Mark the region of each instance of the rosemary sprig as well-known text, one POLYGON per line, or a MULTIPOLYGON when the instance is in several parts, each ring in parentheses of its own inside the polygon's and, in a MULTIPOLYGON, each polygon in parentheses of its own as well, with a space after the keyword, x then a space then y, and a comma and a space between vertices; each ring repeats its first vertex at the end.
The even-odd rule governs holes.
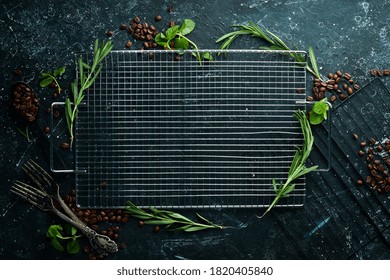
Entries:
POLYGON ((275 179, 272 180, 273 187, 276 193, 276 196, 273 201, 265 212, 260 218, 267 214, 280 199, 286 197, 295 187, 294 180, 312 171, 317 170, 318 166, 306 167, 305 163, 309 156, 313 147, 314 139, 309 122, 304 111, 298 110, 294 112, 294 116, 300 123, 304 140, 302 148, 297 147, 297 149, 292 162, 288 173, 288 177, 285 183, 281 182, 278 187, 275 179))
POLYGON ((141 220, 146 224, 155 225, 166 225, 165 229, 172 231, 180 231, 191 232, 203 230, 208 229, 223 229, 224 227, 213 223, 197 213, 195 214, 205 223, 199 223, 195 222, 180 214, 171 211, 163 210, 159 210, 153 207, 149 207, 150 212, 146 212, 146 211, 140 208, 129 201, 125 211, 132 216, 141 220))
MULTIPOLYGON (((252 22, 249 22, 248 25, 233 25, 232 27, 237 29, 234 31, 226 34, 217 39, 215 43, 221 43, 219 49, 225 50, 229 48, 236 38, 242 35, 249 35, 253 37, 257 37, 266 41, 271 45, 269 46, 261 46, 260 49, 271 50, 285 50, 290 51, 291 49, 277 36, 273 33, 268 30, 264 31, 258 26, 252 22)), ((306 70, 317 78, 322 80, 321 76, 319 72, 314 54, 313 48, 309 46, 309 59, 312 66, 311 68, 308 63, 306 66, 306 70)), ((291 53, 290 55, 296 62, 301 63, 305 62, 304 55, 300 54, 291 53)))
POLYGON ((74 81, 72 82, 71 87, 73 98, 73 103, 71 103, 70 98, 66 98, 65 103, 65 112, 66 120, 68 128, 70 135, 70 140, 72 145, 74 137, 73 132, 74 123, 78 113, 78 107, 81 103, 85 97, 85 92, 94 82, 98 76, 102 69, 101 61, 109 54, 113 47, 111 41, 105 42, 103 41, 100 46, 97 38, 94 46, 94 53, 92 66, 84 62, 80 56, 78 61, 79 73, 79 85, 74 81))

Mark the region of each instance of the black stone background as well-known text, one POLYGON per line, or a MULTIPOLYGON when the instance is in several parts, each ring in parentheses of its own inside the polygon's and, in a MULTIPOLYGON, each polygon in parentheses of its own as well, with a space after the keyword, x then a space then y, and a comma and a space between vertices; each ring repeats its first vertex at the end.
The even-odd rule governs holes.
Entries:
MULTIPOLYGON (((9 191, 12 181, 23 177, 20 166, 30 158, 46 164, 37 135, 48 122, 48 116, 42 111, 38 129, 31 131, 31 141, 27 142, 18 132, 9 112, 9 92, 11 84, 20 79, 31 84, 41 99, 43 110, 52 102, 50 90, 37 87, 39 73, 65 65, 68 69, 61 82, 66 92, 56 100, 61 100, 69 91, 70 82, 75 78, 74 52, 89 51, 95 38, 104 39, 107 30, 115 30, 112 40, 116 49, 125 49, 124 44, 130 36, 118 29, 120 22, 127 22, 136 15, 149 22, 153 22, 153 17, 159 13, 164 19, 155 25, 163 31, 170 19, 179 23, 186 18, 192 18, 198 25, 190 37, 201 48, 216 48, 215 39, 231 30, 230 24, 241 24, 252 21, 274 32, 291 45, 305 50, 309 44, 314 46, 322 73, 360 69, 364 74, 356 78, 362 81, 369 78, 369 69, 373 67, 382 68, 390 67, 388 63, 390 41, 389 26, 390 5, 388 0, 383 1, 291 0, 286 1, 258 0, 192 1, 109 1, 55 1, 45 0, 26 1, 0 0, 0 7, 0 177, 0 259, 87 259, 86 255, 80 254, 72 256, 54 251, 45 236, 48 225, 62 222, 50 214, 44 213, 17 199, 9 191), (17 77, 12 73, 17 66, 23 71, 23 77, 17 77), (173 5, 173 13, 167 13, 167 5, 173 5)), ((214 222, 234 226, 223 231, 213 230, 190 234, 164 231, 156 234, 149 225, 139 229, 134 219, 121 227, 119 242, 127 243, 127 248, 107 257, 111 259, 384 259, 390 259, 389 234, 389 216, 381 212, 368 214, 356 204, 344 180, 340 179, 334 169, 325 174, 314 173, 307 176, 307 197, 305 207, 295 209, 275 209, 260 221, 256 216, 262 209, 223 209, 201 210, 197 211, 214 222), (327 219, 327 223, 312 235, 308 235, 316 226, 327 219), (379 218, 380 224, 374 221, 379 218)), ((243 38, 235 42, 233 48, 255 48, 262 43, 251 38, 243 38)), ((72 175, 59 179, 64 193, 72 187, 72 175)), ((179 212, 193 218, 195 210, 184 210, 179 212)), ((137 41, 132 48, 139 48, 141 43, 137 41)), ((386 86, 389 81, 383 77, 386 86)))

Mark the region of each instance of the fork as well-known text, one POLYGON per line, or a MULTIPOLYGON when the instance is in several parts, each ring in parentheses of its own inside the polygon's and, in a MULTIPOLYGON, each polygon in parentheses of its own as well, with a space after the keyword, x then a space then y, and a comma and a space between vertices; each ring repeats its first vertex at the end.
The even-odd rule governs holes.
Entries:
POLYGON ((17 195, 43 211, 50 211, 77 228, 88 238, 93 248, 100 254, 105 255, 116 252, 118 248, 116 243, 108 237, 98 233, 87 226, 69 209, 60 196, 59 191, 59 186, 49 174, 45 170, 32 160, 31 160, 23 166, 23 169, 28 175, 37 187, 32 186, 20 181, 15 181, 11 188, 11 192, 17 195), (57 209, 54 205, 53 199, 55 199, 60 205, 68 216, 57 209), (50 195, 47 190, 52 191, 50 195))

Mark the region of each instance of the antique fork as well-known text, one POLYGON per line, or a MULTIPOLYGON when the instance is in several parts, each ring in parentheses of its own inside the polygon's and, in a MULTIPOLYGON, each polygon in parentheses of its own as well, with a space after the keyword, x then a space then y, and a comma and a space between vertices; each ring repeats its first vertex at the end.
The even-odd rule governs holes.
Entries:
POLYGON ((37 187, 35 187, 20 181, 16 181, 11 188, 11 192, 17 195, 43 211, 50 211, 77 228, 89 239, 92 247, 100 254, 105 255, 116 252, 118 248, 116 243, 108 237, 97 233, 86 225, 69 209, 60 196, 59 191, 59 186, 49 174, 41 167, 38 164, 31 160, 23 166, 23 169, 28 175, 37 187), (68 216, 57 209, 54 205, 53 199, 56 200, 68 216))

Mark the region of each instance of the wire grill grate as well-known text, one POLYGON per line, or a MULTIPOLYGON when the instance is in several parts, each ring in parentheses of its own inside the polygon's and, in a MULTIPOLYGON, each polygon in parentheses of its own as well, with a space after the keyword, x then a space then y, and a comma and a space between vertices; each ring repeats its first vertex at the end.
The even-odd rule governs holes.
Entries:
MULTIPOLYGON (((305 64, 297 65, 290 57, 288 52, 248 50, 232 50, 218 56, 216 50, 210 50, 215 61, 199 63, 192 55, 192 51, 186 51, 179 62, 174 60, 175 53, 170 51, 114 51, 105 59, 102 72, 87 95, 86 105, 80 108, 76 126, 76 189, 79 206, 89 208, 124 207, 128 200, 140 206, 154 206, 162 208, 205 207, 264 207, 270 204, 274 196, 271 180, 285 180, 296 146, 303 143, 299 124, 293 117, 293 112, 298 109, 305 109, 305 94, 295 92, 297 88, 305 88, 306 82, 305 64)), ((298 206, 303 204, 305 193, 305 178, 297 182, 296 190, 280 203, 285 206, 298 206)), ((84 59, 91 59, 87 54, 83 54, 84 59)), ((295 52, 306 56, 305 52, 295 52)))

